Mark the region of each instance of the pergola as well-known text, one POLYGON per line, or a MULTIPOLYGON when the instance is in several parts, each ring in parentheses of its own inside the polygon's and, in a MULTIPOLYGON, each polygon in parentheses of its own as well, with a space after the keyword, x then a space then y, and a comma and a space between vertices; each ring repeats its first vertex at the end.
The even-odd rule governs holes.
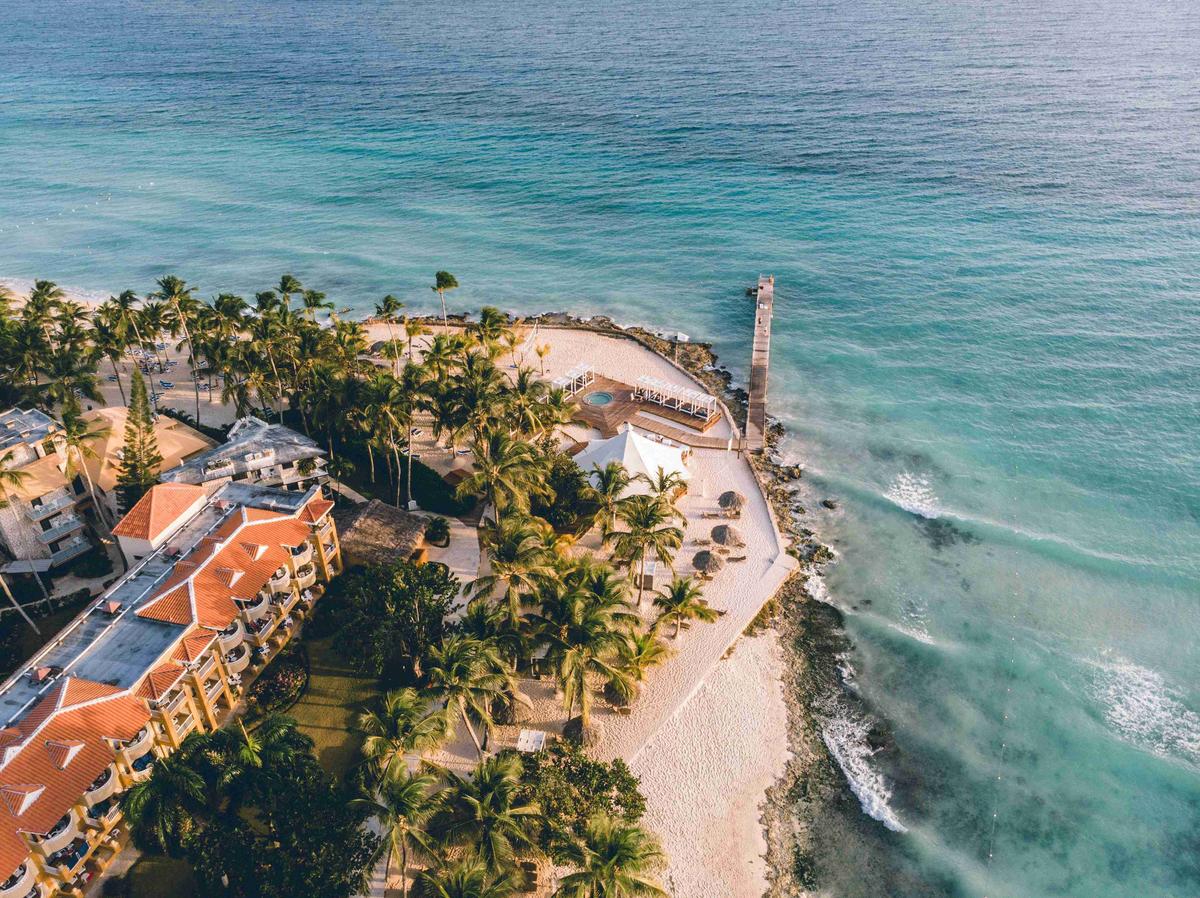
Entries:
POLYGON ((706 421, 717 413, 717 399, 713 396, 694 389, 669 383, 649 375, 643 375, 637 379, 633 394, 633 398, 683 412, 706 421))
POLYGON ((573 396, 591 384, 595 381, 595 371, 589 363, 579 363, 562 376, 555 378, 552 382, 552 387, 563 389, 568 396, 573 396))

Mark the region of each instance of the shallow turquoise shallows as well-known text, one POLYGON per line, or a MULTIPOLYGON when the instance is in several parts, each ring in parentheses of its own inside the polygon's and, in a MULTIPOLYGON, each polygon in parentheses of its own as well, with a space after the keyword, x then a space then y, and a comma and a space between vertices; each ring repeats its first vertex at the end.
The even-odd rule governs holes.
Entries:
POLYGON ((1102 0, 557 2, 112 2, 0 3, 0 276, 49 278, 83 291, 147 290, 161 273, 178 272, 208 293, 263 290, 287 270, 357 310, 393 291, 416 309, 433 310, 432 272, 445 267, 463 283, 450 304, 596 313, 715 340, 723 361, 744 372, 753 309, 743 290, 762 271, 778 276, 771 397, 817 496, 838 499, 838 510, 808 513, 842 558, 826 582, 854 645, 842 664, 854 691, 824 711, 824 736, 865 810, 861 832, 822 834, 829 853, 817 865, 837 894, 1182 898, 1200 893, 1200 4, 1102 0))

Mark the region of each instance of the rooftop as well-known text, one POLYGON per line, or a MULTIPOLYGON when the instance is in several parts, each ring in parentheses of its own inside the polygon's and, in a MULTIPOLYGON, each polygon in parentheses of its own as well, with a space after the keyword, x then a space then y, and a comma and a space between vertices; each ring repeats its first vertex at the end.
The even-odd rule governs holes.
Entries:
MULTIPOLYGON (((282 521, 294 528, 307 526, 295 518, 311 501, 326 509, 317 486, 303 494, 238 483, 226 484, 158 550, 147 556, 0 686, 0 728, 20 721, 41 696, 53 690, 56 679, 65 674, 126 689, 136 684, 196 621, 211 628, 229 623, 200 616, 194 596, 187 619, 166 619, 160 614, 150 617, 137 613, 190 583, 188 578, 206 573, 206 563, 253 535, 255 526, 282 521), (55 676, 37 682, 32 672, 47 667, 55 676)), ((291 532, 261 537, 271 553, 263 553, 262 565, 240 583, 241 590, 224 590, 227 605, 243 591, 257 592, 280 563, 281 544, 296 537, 291 532)))
POLYGON ((367 503, 354 507, 344 514, 336 514, 342 555, 349 563, 369 565, 386 564, 409 559, 421 543, 427 519, 374 499, 367 503))
POLYGON ((154 486, 133 506, 113 529, 113 535, 153 540, 163 533, 189 507, 207 495, 202 487, 188 484, 162 483, 154 486))
POLYGON ((172 470, 164 471, 161 476, 162 481, 198 484, 217 478, 280 464, 290 464, 302 459, 323 457, 325 453, 315 441, 280 424, 271 424, 253 416, 241 418, 234 423, 229 432, 227 442, 191 458, 172 470))
MULTIPOLYGON (((84 459, 95 486, 108 492, 112 491, 116 484, 122 457, 127 416, 127 410, 123 405, 86 412, 83 416, 93 430, 104 430, 103 435, 90 443, 96 457, 84 459)), ((154 432, 162 460, 160 472, 186 462, 215 445, 213 441, 191 427, 165 415, 159 415, 154 424, 154 432)))
POLYGON ((0 452, 3 452, 18 444, 39 442, 59 429, 58 424, 42 411, 35 409, 25 410, 15 407, 0 413, 0 452))

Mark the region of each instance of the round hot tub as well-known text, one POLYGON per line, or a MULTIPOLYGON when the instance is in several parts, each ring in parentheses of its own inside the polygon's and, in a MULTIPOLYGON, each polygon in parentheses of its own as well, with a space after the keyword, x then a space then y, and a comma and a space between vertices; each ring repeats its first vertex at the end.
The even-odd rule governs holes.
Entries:
POLYGON ((611 393, 604 391, 595 391, 585 396, 582 401, 588 405, 599 407, 610 405, 615 399, 611 393))

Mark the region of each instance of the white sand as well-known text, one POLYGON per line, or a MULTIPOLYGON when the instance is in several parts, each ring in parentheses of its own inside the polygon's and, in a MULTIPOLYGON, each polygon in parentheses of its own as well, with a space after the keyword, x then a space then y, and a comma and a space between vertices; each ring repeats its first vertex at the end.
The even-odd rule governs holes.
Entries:
POLYGON ((658 834, 670 861, 662 880, 675 898, 750 898, 766 892, 766 841, 759 818, 765 790, 782 774, 788 758, 785 707, 781 690, 781 658, 776 634, 771 632, 739 641, 732 656, 716 666, 701 689, 646 746, 633 766, 647 799, 646 826, 658 834))

